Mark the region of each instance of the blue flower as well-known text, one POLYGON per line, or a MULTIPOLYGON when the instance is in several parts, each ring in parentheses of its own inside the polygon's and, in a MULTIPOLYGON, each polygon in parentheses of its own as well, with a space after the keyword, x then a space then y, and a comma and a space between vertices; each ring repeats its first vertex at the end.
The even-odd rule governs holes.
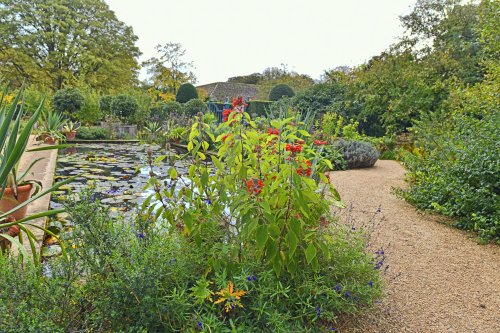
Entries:
POLYGON ((248 276, 247 279, 249 281, 257 281, 257 277, 254 275, 252 276, 248 276))
POLYGON ((175 263, 178 261, 176 260, 178 259, 174 258, 170 260, 169 263, 170 264, 175 263))
POLYGON ((137 236, 138 238, 143 239, 145 238, 144 234, 142 233, 138 233, 137 236))
POLYGON ((321 315, 321 308, 319 305, 316 310, 317 310, 317 316, 320 317, 321 315))
POLYGON ((197 324, 199 329, 201 329, 203 325, 201 321, 198 321, 197 324))
POLYGON ((337 284, 334 288, 334 290, 338 292, 342 290, 342 286, 339 284, 337 284))
POLYGON ((212 201, 208 198, 207 197, 206 202, 209 206, 210 205, 212 204, 212 201))
POLYGON ((371 287, 373 286, 373 281, 371 281, 367 284, 371 287))
POLYGON ((349 290, 348 292, 347 290, 344 294, 344 295, 346 299, 349 298, 350 294, 349 290))

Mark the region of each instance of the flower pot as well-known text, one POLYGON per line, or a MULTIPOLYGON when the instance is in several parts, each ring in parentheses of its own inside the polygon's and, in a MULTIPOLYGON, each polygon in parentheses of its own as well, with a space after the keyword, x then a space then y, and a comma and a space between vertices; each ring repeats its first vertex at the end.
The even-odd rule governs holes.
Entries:
POLYGON ((51 145, 55 145, 57 142, 57 138, 49 136, 46 138, 45 138, 44 142, 47 144, 51 145))
POLYGON ((45 141, 46 138, 50 136, 47 133, 43 133, 38 136, 36 138, 37 141, 45 141))
MULTIPOLYGON (((0 200, 0 211, 5 212, 9 211, 17 206, 22 203, 28 200, 31 196, 31 191, 33 187, 32 183, 27 185, 18 186, 17 199, 14 195, 12 188, 6 188, 4 192, 3 196, 0 200)), ((27 205, 17 210, 11 214, 16 220, 20 220, 26 216, 27 209, 28 205, 27 205)))
POLYGON ((64 133, 66 137, 66 140, 70 141, 75 139, 76 135, 76 131, 69 131, 71 132, 66 132, 64 133))
MULTIPOLYGON (((12 225, 12 226, 0 229, 0 254, 6 252, 9 248, 10 250, 11 242, 6 238, 2 237, 2 233, 12 237, 16 237, 19 235, 20 231, 20 227, 17 225, 12 225)), ((13 217, 14 216, 9 216, 4 222, 8 223, 16 221, 13 217)))
POLYGON ((0 230, 0 251, 4 253, 11 247, 11 242, 6 238, 2 237, 2 234, 7 234, 7 235, 12 237, 16 237, 20 234, 20 230, 19 226, 15 225, 14 225, 7 228, 0 230))

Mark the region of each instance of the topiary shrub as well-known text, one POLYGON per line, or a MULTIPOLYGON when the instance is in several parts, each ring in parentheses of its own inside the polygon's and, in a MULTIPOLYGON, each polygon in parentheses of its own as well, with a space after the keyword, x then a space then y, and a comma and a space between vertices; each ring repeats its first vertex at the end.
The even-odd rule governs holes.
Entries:
POLYGON ((277 101, 283 97, 291 97, 295 96, 295 93, 291 87, 285 84, 280 84, 275 86, 274 86, 270 92, 269 96, 269 100, 272 101, 277 101))
POLYGON ((199 112, 205 113, 207 109, 207 104, 199 99, 191 99, 191 100, 184 104, 184 106, 183 110, 185 114, 192 116, 196 115, 199 112))
POLYGON ((379 157, 379 153, 370 143, 359 141, 347 141, 342 139, 338 139, 333 145, 334 148, 339 150, 342 154, 347 164, 347 169, 372 167, 375 164, 379 157))
POLYGON ((128 118, 133 116, 137 111, 139 107, 136 99, 130 96, 126 95, 117 95, 113 100, 111 104, 111 113, 117 116, 128 118))
POLYGON ((180 86, 176 96, 176 101, 180 103, 185 103, 193 99, 197 99, 198 97, 198 93, 196 89, 193 85, 189 83, 185 83, 180 86))
POLYGON ((101 112, 105 113, 106 114, 111 114, 111 105, 114 97, 110 95, 105 95, 100 98, 99 105, 101 112))
POLYGON ((69 88, 67 89, 63 89, 56 92, 53 97, 53 107, 56 112, 61 113, 66 113, 73 114, 79 111, 83 106, 85 102, 84 96, 82 94, 78 89, 74 88, 69 88))

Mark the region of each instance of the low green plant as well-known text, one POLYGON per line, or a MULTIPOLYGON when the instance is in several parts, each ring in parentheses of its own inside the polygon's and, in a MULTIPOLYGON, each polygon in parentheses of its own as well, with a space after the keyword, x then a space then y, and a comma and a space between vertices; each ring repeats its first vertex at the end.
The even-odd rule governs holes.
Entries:
POLYGON ((81 127, 77 132, 76 137, 77 139, 90 140, 97 140, 101 139, 105 140, 111 138, 111 133, 106 129, 99 127, 81 127))
POLYGON ((202 113, 206 113, 207 109, 207 104, 199 99, 195 98, 197 99, 192 99, 187 102, 183 105, 183 112, 187 115, 191 117, 195 115, 200 112, 202 113))
POLYGON ((290 98, 295 96, 295 93, 291 87, 286 84, 278 84, 272 88, 269 94, 269 100, 272 101, 277 101, 284 97, 290 98))

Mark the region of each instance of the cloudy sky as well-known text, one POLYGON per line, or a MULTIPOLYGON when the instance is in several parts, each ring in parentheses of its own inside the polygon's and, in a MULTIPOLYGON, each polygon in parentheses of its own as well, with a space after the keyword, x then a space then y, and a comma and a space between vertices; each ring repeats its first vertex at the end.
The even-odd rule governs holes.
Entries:
POLYGON ((402 32, 398 17, 410 12, 415 0, 255 0, 249 1, 230 0, 105 0, 120 19, 132 27, 139 38, 138 45, 143 53, 141 61, 155 56, 154 45, 170 42, 181 43, 186 50, 185 60, 193 61, 199 84, 226 81, 228 77, 260 72, 267 67, 288 65, 288 69, 307 74, 316 79, 327 69, 345 65, 353 66, 363 63, 387 48, 402 32))

